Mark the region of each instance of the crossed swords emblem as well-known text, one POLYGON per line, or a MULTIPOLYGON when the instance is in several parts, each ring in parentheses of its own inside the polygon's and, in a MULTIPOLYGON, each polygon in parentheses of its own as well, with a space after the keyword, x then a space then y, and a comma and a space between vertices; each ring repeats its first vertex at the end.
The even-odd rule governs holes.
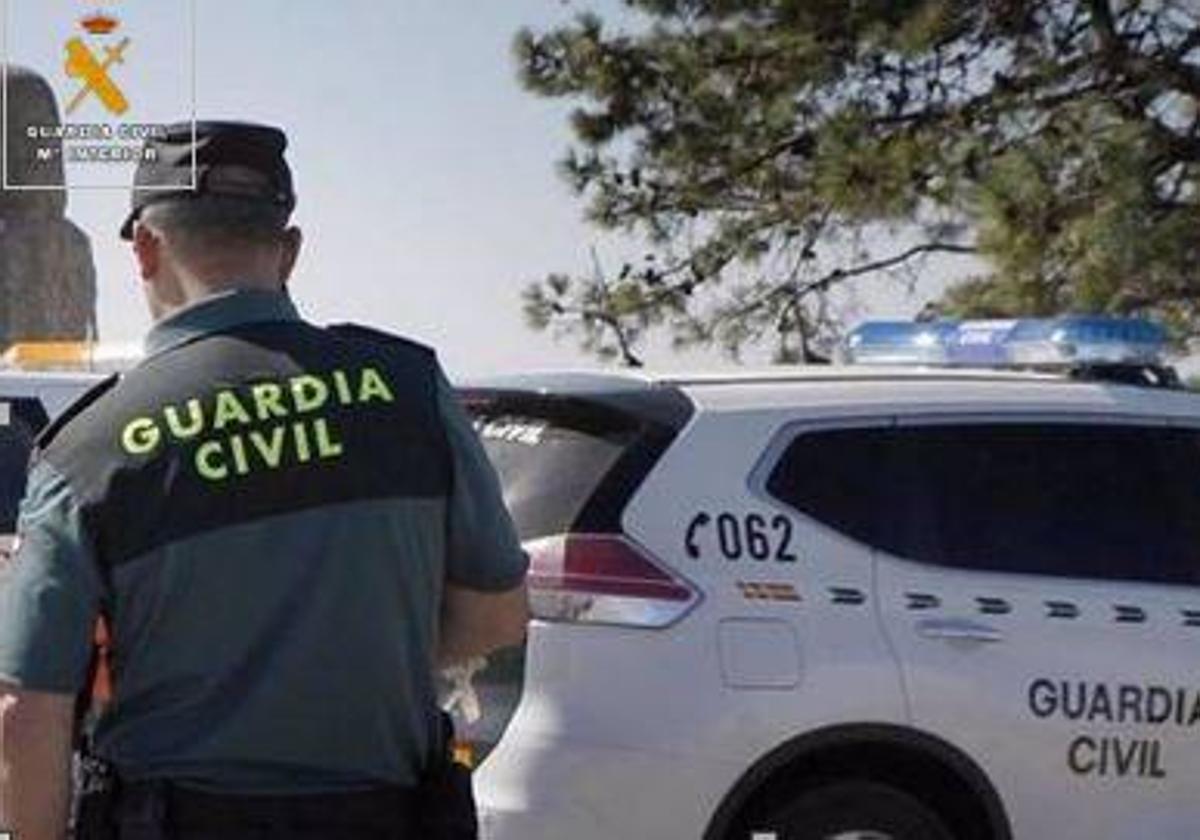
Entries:
POLYGON ((91 94, 95 94, 105 108, 115 115, 123 115, 129 108, 129 102, 120 88, 112 79, 109 71, 115 64, 124 64, 124 56, 131 43, 131 38, 124 38, 116 47, 104 47, 105 56, 103 60, 85 44, 81 38, 75 37, 68 41, 66 71, 71 77, 81 79, 83 86, 68 104, 66 110, 68 115, 76 111, 91 94))

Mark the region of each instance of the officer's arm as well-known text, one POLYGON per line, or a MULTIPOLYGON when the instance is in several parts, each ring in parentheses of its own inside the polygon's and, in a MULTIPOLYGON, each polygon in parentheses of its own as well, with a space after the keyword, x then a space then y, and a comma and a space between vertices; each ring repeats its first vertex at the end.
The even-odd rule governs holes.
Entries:
POLYGON ((502 498, 499 482, 478 437, 444 377, 439 377, 439 402, 452 458, 452 486, 448 505, 446 579, 442 605, 438 661, 443 667, 519 643, 524 637, 529 615, 527 595, 524 581, 528 563, 502 498))
POLYGON ((0 825, 23 840, 60 840, 65 834, 69 805, 69 788, 74 700, 73 696, 27 691, 9 683, 0 683, 0 825))
POLYGON ((6 704, 0 723, 0 826, 22 839, 61 838, 66 834, 74 697, 85 681, 92 652, 93 633, 102 587, 84 535, 81 512, 67 481, 43 460, 32 468, 18 526, 21 540, 14 556, 0 565, 0 703, 6 704))
POLYGON ((501 593, 478 592, 449 584, 444 593, 438 656, 439 667, 447 667, 489 654, 501 648, 519 644, 524 638, 529 618, 528 602, 526 588, 523 582, 517 588, 501 593))

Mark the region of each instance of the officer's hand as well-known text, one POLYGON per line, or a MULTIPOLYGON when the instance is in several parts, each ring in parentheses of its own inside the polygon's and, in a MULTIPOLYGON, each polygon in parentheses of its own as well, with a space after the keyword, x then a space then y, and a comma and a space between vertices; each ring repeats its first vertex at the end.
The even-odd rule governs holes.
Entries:
POLYGON ((441 613, 441 633, 437 659, 439 667, 447 667, 489 654, 499 649, 519 644, 524 639, 529 618, 528 595, 524 582, 508 592, 496 593, 481 592, 446 584, 441 613))

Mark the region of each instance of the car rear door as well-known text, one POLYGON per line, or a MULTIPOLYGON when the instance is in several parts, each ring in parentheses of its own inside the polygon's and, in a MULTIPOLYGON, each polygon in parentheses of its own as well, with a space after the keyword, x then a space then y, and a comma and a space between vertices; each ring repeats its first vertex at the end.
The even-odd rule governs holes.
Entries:
POLYGON ((882 614, 900 660, 914 724, 957 745, 980 764, 1002 796, 1016 837, 1104 838, 1191 837, 1200 818, 1194 780, 1200 776, 1200 685, 1196 679, 1200 610, 1200 433, 1148 420, 1040 416, 1036 417, 940 417, 898 421, 879 479, 891 489, 895 525, 878 542, 878 587, 882 614))

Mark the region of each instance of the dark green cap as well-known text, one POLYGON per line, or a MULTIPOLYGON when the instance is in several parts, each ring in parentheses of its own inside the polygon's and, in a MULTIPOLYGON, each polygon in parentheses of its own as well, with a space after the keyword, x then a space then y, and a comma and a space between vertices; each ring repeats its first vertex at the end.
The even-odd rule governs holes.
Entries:
POLYGON ((285 133, 274 127, 236 122, 205 121, 172 125, 146 141, 142 159, 135 174, 131 211, 120 231, 123 239, 132 239, 134 224, 146 207, 159 203, 201 200, 207 198, 233 200, 245 207, 262 206, 264 220, 283 228, 297 204, 291 172, 284 156, 288 143, 285 133))

